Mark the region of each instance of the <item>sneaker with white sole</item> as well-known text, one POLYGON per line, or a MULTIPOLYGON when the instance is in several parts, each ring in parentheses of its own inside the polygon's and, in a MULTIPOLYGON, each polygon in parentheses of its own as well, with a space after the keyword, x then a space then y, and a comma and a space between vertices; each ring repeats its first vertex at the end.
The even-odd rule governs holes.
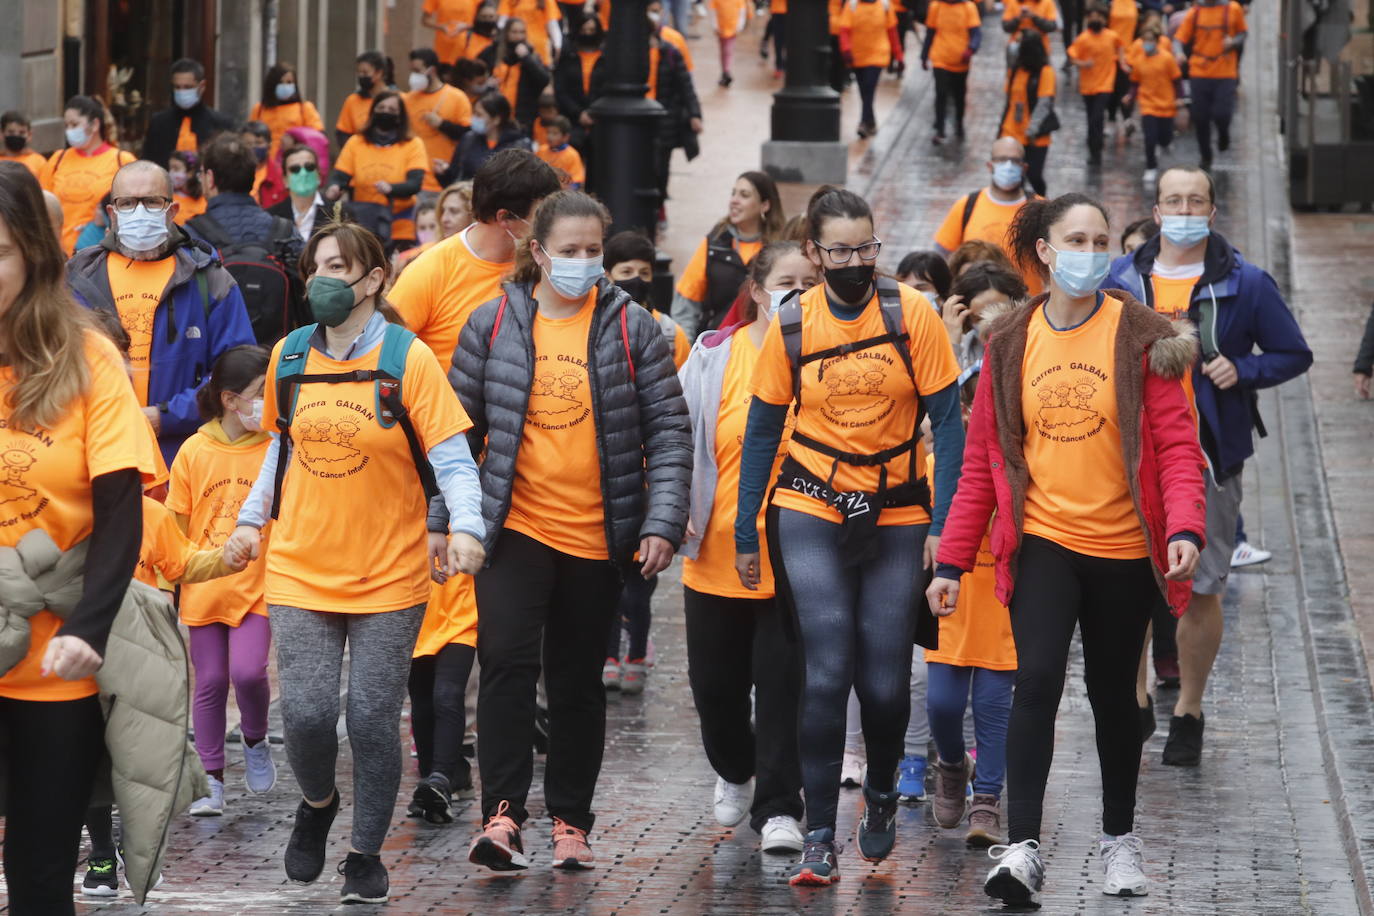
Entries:
POLYGON ((997 861, 985 879, 984 890, 988 896, 1002 900, 1005 904, 1013 906, 1039 906, 1039 893, 1043 887, 1044 867, 1039 855, 1040 843, 1034 839, 1007 845, 996 845, 988 849, 989 857, 997 861))
POLYGON ((245 785, 252 794, 261 795, 270 792, 276 784, 277 773, 269 741, 265 738, 254 745, 250 746, 245 742, 243 746, 245 765, 245 785))
POLYGON ((82 884, 82 895, 96 897, 113 897, 118 895, 119 882, 117 872, 117 863, 115 858, 93 857, 88 860, 88 869, 82 884))
POLYGON ((621 669, 620 688, 622 695, 641 695, 644 691, 648 668, 644 659, 627 659, 626 659, 621 669))
POLYGON ((802 852, 804 846, 805 836, 799 822, 795 818, 785 815, 778 815, 770 818, 765 823, 761 832, 761 848, 764 853, 775 854, 786 854, 802 852))
POLYGON ((199 817, 222 816, 224 811, 224 785, 223 781, 213 776, 207 776, 210 791, 207 796, 197 799, 193 802, 189 810, 191 816, 199 817))
POLYGON ((1272 558, 1272 552, 1255 547, 1244 541, 1240 541, 1235 546, 1230 564, 1231 568, 1238 568, 1266 563, 1272 558))
POLYGON ((897 789, 901 802, 910 804, 922 802, 926 799, 925 781, 928 765, 928 757, 908 754, 899 762, 897 789))
POLYGON ((389 878, 387 870, 377 855, 369 855, 350 851, 343 862, 338 865, 337 872, 345 878, 341 892, 341 904, 377 904, 387 902, 389 895, 389 878))
POLYGON ((838 881, 840 877, 838 866, 836 845, 833 828, 822 828, 810 832, 805 836, 801 862, 788 869, 788 881, 791 886, 828 886, 838 881))
POLYGON ((719 824, 726 827, 732 827, 740 823, 750 812, 754 795, 754 778, 740 784, 731 783, 722 777, 718 777, 713 800, 714 814, 719 824))
POLYGON ((1113 838, 1102 840, 1099 845, 1100 854, 1104 864, 1105 878, 1102 890, 1105 895, 1125 897, 1147 896, 1148 892, 1148 881, 1143 870, 1143 841, 1132 833, 1113 838))
POLYGON ((621 681, 621 666, 619 658, 607 657, 604 663, 602 677, 603 687, 608 690, 619 690, 621 681))
POLYGON ((865 777, 866 763, 866 756, 861 748, 846 748, 842 759, 841 780, 841 786, 845 788, 859 788, 862 784, 865 777))

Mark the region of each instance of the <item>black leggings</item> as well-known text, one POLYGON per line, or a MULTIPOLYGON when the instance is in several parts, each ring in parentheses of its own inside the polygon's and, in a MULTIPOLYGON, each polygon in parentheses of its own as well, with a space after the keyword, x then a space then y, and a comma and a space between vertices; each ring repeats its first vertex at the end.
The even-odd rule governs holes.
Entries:
POLYGON ((947 107, 948 103, 953 102, 955 131, 962 134, 963 128, 968 75, 967 71, 960 73, 935 67, 933 71, 935 91, 935 129, 937 134, 944 134, 947 107))
POLYGON ((801 776, 797 730, 801 671, 799 647, 789 636, 783 614, 789 613, 778 600, 721 597, 683 588, 690 686, 700 721, 703 747, 716 774, 737 785, 757 776, 750 825, 757 831, 773 816, 784 815, 802 819, 801 776), (757 709, 751 710, 750 691, 754 692, 757 709))
POLYGON ((638 662, 645 660, 652 619, 652 598, 658 583, 657 574, 646 581, 641 575, 631 575, 626 578, 619 600, 614 621, 608 632, 606 658, 620 658, 621 634, 622 626, 629 639, 625 659, 638 662))
POLYGON ((79 854, 82 828, 97 771, 104 755, 104 720, 97 696, 72 701, 40 702, 0 698, 0 728, 4 733, 5 760, 8 770, 5 804, 4 870, 8 888, 9 913, 15 916, 59 916, 75 913, 72 884, 79 854))
POLYGON ((1019 566, 1010 611, 1018 661, 1015 691, 1008 732, 1007 793, 1010 843, 1040 838, 1043 803, 1053 753, 1055 722, 1065 680, 1069 649, 1076 623, 1081 631, 1086 691, 1094 715, 1103 794, 1102 832, 1115 836, 1132 832, 1141 749, 1135 694, 1136 673, 1151 608, 1160 597, 1149 559, 1119 560, 1092 557, 1073 552, 1043 538, 1025 535, 1019 555, 1019 566))
POLYGON ((1044 174, 1044 170, 1049 148, 1045 146, 1026 145, 1024 149, 1027 166, 1027 178, 1035 193, 1043 197, 1046 196, 1046 184, 1044 174))
POLYGON ((477 653, 474 647, 458 643, 446 644, 436 655, 417 657, 412 660, 408 686, 412 710, 412 731, 415 740, 420 776, 426 777, 435 772, 445 775, 453 789, 466 785, 470 776, 470 764, 462 752, 466 724, 465 689, 477 653))

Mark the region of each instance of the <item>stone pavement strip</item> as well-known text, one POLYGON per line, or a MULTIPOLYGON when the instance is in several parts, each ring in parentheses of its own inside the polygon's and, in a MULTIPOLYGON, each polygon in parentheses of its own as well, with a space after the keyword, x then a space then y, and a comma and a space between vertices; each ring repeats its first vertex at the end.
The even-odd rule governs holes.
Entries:
MULTIPOLYGON (((1369 898, 1363 870, 1353 870, 1346 850, 1374 835, 1357 799, 1368 795, 1368 678, 1346 610, 1342 622, 1340 564, 1322 555, 1323 519, 1328 520, 1324 477, 1313 474, 1311 400, 1304 386, 1288 386, 1263 402, 1272 429, 1245 481, 1250 532, 1276 553, 1268 567, 1235 575, 1226 600, 1227 636, 1207 700, 1207 747, 1202 767, 1185 771, 1159 765, 1170 697, 1158 701, 1162 730, 1147 744, 1141 777, 1138 831, 1145 839, 1152 894, 1134 901, 1103 897, 1095 849, 1101 793, 1090 714, 1076 661, 1061 705, 1054 768, 1046 801, 1047 913, 1355 915, 1369 898)), ((437 828, 398 818, 383 852, 392 878, 392 913, 744 914, 997 912, 980 890, 988 859, 963 847, 959 832, 938 830, 923 807, 902 809, 896 854, 881 865, 862 863, 851 849, 841 856, 843 882, 828 890, 792 890, 783 879, 787 858, 761 856, 752 832, 719 828, 709 810, 714 777, 702 753, 687 680, 680 593, 673 575, 657 591, 655 636, 659 658, 643 698, 610 697, 606 761, 598 794, 597 870, 580 874, 553 874, 537 769, 527 841, 535 867, 515 876, 495 876, 468 865, 464 853, 480 817, 475 802, 459 805, 455 825, 437 828)), ((165 884, 142 910, 125 896, 108 904, 81 902, 81 913, 312 914, 336 909, 341 880, 331 869, 311 888, 286 884, 280 867, 297 791, 278 748, 282 783, 265 799, 246 795, 238 764, 229 771, 228 817, 174 822, 165 884)), ((973 74, 967 162, 956 147, 931 148, 929 78, 914 73, 879 138, 861 157, 851 183, 874 200, 888 268, 910 248, 925 247, 952 199, 986 182, 981 162, 1001 111, 1001 68, 995 54, 984 54, 973 74)), ((1283 283, 1287 218, 1274 151, 1271 54, 1262 40, 1247 57, 1237 148, 1220 159, 1221 228, 1256 261, 1266 249, 1283 283)), ((1118 226, 1150 210, 1136 177, 1143 166, 1139 141, 1109 143, 1104 171, 1088 172, 1079 104, 1067 86, 1060 94, 1062 129, 1048 160, 1051 193, 1081 188, 1103 196, 1118 226)), ((333 832, 330 864, 344 857, 350 811, 346 803, 333 832)), ((1271 52, 1275 12, 1255 3, 1252 35, 1266 35, 1271 52)), ((860 798, 851 790, 842 799, 841 834, 851 838, 860 798)), ((1193 158, 1191 136, 1174 144, 1179 161, 1193 158)), ((341 761, 343 796, 349 800, 347 743, 341 761)), ((408 763, 403 799, 416 780, 408 763)))

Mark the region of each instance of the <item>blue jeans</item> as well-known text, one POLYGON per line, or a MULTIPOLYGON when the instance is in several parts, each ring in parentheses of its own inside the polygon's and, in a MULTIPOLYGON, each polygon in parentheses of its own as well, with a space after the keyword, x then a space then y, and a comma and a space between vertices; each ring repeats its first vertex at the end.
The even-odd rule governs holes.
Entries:
POLYGON ((1005 671, 929 662, 927 666, 927 704, 931 728, 941 759, 950 763, 961 761, 965 752, 963 724, 971 687, 973 714, 978 755, 973 787, 975 793, 1000 797, 1004 784, 1006 765, 1006 737, 1016 674, 1014 670, 1005 671))
POLYGON ((768 530, 781 562, 785 594, 796 614, 802 646, 804 673, 799 732, 802 772, 809 829, 835 828, 849 690, 852 686, 860 701, 870 786, 877 791, 893 791, 910 709, 910 675, 920 584, 921 558, 928 525, 883 526, 876 529, 876 548, 868 561, 851 565, 842 562, 841 525, 789 509, 771 509, 768 530))

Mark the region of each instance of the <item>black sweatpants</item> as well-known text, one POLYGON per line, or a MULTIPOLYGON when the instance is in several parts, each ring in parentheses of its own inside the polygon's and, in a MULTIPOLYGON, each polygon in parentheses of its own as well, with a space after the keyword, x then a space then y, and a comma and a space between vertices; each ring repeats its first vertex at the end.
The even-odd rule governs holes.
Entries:
POLYGON ((601 679, 605 644, 622 586, 620 571, 608 561, 571 557, 519 532, 505 529, 490 557, 490 565, 475 577, 479 613, 477 654, 481 669, 478 710, 478 757, 482 783, 483 822, 492 817, 502 801, 509 802, 508 814, 520 825, 528 818, 526 803, 532 780, 536 690, 542 664, 548 698, 549 734, 545 773, 545 798, 548 814, 586 831, 595 822, 591 807, 604 751, 606 698, 601 679))
POLYGON ((683 588, 690 686, 700 721, 703 745, 709 761, 719 776, 736 785, 756 777, 750 824, 758 832, 770 817, 785 815, 801 820, 803 811, 797 725, 801 679, 800 646, 787 636, 783 604, 777 600, 722 597, 683 588), (754 721, 751 726, 751 688, 755 693, 754 721))
POLYGON ((5 803, 5 836, 3 856, 10 914, 17 916, 61 916, 74 913, 73 880, 81 844, 81 832, 96 775, 104 754, 104 720, 97 696, 72 701, 44 702, 0 698, 0 725, 8 774, 5 803))
POLYGON ((947 107, 949 102, 953 102, 954 116, 954 124, 956 132, 962 134, 963 128, 968 76, 967 72, 960 73, 936 67, 932 68, 935 90, 935 133, 944 135, 947 107))
POLYGON ((1083 95, 1087 124, 1087 137, 1090 156, 1094 162, 1100 161, 1102 155, 1104 143, 1105 113, 1112 96, 1111 92, 1083 95))
POLYGON ((412 729, 416 747, 419 773, 422 778, 436 772, 443 774, 455 790, 467 784, 470 777, 470 764, 462 752, 466 724, 465 689, 476 655, 475 647, 451 642, 434 655, 418 657, 412 660, 408 686, 412 712, 412 729))
POLYGON ((1024 147, 1027 166, 1027 179, 1035 193, 1043 197, 1047 195, 1044 170, 1049 150, 1049 146, 1038 146, 1029 144, 1024 147))
POLYGON ((1081 633, 1086 691, 1093 710, 1103 791, 1102 832, 1113 836, 1132 832, 1141 749, 1135 694, 1136 673, 1146 626, 1159 593, 1149 559, 1117 560, 1085 556, 1040 537, 1025 535, 1019 555, 1019 566, 1010 611, 1018 661, 1015 691, 1008 732, 1008 829, 1011 843, 1040 838, 1043 803, 1053 753, 1055 721, 1064 684, 1070 644, 1076 623, 1081 633))

